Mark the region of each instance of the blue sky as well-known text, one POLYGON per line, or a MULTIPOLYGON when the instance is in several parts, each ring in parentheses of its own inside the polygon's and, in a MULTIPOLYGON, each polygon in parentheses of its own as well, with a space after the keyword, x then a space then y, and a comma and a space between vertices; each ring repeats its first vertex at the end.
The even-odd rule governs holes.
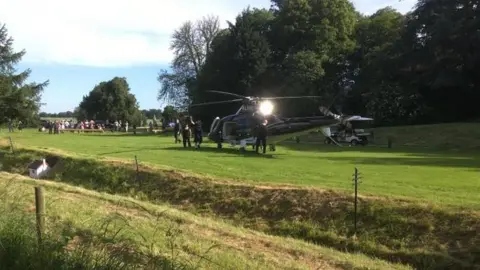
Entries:
MULTIPOLYGON (((14 0, 0 0, 0 22, 6 24, 10 34, 15 40, 14 46, 16 50, 24 49, 28 52, 18 67, 19 70, 29 68, 33 70, 30 79, 38 82, 50 80, 50 85, 45 91, 42 98, 46 105, 41 109, 46 112, 56 112, 73 110, 85 95, 99 82, 111 79, 116 76, 126 77, 142 109, 161 108, 166 105, 156 99, 159 85, 156 79, 159 70, 168 68, 173 53, 168 48, 172 32, 185 21, 198 19, 209 14, 218 15, 224 28, 227 20, 233 20, 238 13, 247 6, 256 7, 270 7, 270 0, 95 0, 14 0)), ((353 0, 354 6, 363 13, 370 14, 385 6, 391 6, 404 13, 412 8, 417 0, 353 0)))

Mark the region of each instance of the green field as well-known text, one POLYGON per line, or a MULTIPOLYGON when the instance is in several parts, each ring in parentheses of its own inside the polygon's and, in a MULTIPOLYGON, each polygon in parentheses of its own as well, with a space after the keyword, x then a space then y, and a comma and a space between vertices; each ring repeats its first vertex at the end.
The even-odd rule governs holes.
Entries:
POLYGON ((139 162, 165 168, 170 168, 221 179, 254 183, 285 184, 352 190, 352 174, 356 166, 359 170, 363 179, 360 189, 360 193, 381 196, 394 196, 415 198, 435 203, 480 208, 480 185, 478 168, 480 164, 480 154, 472 149, 456 150, 439 150, 423 147, 395 147, 391 149, 382 146, 348 147, 327 146, 320 144, 303 144, 287 143, 277 148, 276 152, 265 155, 257 155, 250 153, 242 155, 237 150, 228 146, 221 150, 215 148, 214 144, 206 144, 201 150, 185 149, 179 144, 174 144, 172 137, 154 136, 116 135, 111 133, 86 135, 82 134, 70 134, 51 135, 28 131, 12 134, 15 145, 33 147, 39 149, 55 149, 98 158, 119 158, 133 161, 137 155, 139 162))
MULTIPOLYGON (((342 268, 360 268, 371 263, 364 257, 359 257, 345 265, 347 254, 360 253, 392 263, 400 263, 419 269, 475 269, 479 267, 480 194, 478 137, 468 136, 478 131, 478 125, 474 124, 438 125, 409 128, 410 132, 401 133, 403 127, 377 129, 375 145, 365 147, 339 147, 317 143, 322 139, 313 135, 302 138, 302 144, 287 142, 277 148, 276 152, 266 154, 242 153, 232 148, 216 149, 214 144, 205 144, 201 150, 185 149, 179 144, 174 144, 172 136, 139 134, 89 134, 69 133, 52 135, 31 131, 2 134, 0 156, 2 172, 26 174, 26 166, 33 160, 53 154, 62 158, 62 164, 47 179, 114 195, 120 198, 132 197, 144 202, 159 205, 169 204, 173 211, 181 211, 202 223, 220 219, 228 225, 222 235, 246 228, 253 231, 279 236, 278 241, 295 250, 299 248, 289 240, 293 238, 347 253, 328 253, 326 248, 321 253, 334 254, 326 259, 316 258, 314 262, 342 268), (361 174, 358 230, 354 230, 352 174, 356 166, 361 174), (472 130, 459 132, 454 144, 449 142, 452 135, 446 132, 461 127, 472 130), (390 149, 382 144, 386 138, 396 134, 394 147, 390 149), (12 137, 16 153, 9 153, 8 136, 12 137), (140 163, 138 173, 134 165, 135 155, 140 163)), ((252 259, 250 266, 262 264, 269 260, 277 261, 277 268, 289 262, 279 261, 278 256, 290 256, 286 250, 263 259, 249 257, 250 248, 244 248, 240 256, 252 259)), ((71 209, 64 209, 65 215, 74 220, 71 209)), ((205 237, 214 241, 216 236, 210 234, 205 237)), ((187 232, 187 242, 193 241, 187 232)), ((309 263, 306 268, 315 268, 309 263)), ((225 226, 215 223, 214 227, 225 226)), ((93 208, 103 207, 99 204, 93 208)))

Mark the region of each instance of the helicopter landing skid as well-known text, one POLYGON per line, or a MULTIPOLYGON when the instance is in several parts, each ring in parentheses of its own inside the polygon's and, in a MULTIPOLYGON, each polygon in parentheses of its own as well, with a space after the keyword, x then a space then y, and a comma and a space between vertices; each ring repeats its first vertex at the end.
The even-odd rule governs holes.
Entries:
POLYGON ((240 143, 240 152, 244 152, 246 151, 247 141, 245 140, 241 140, 240 143))
MULTIPOLYGON (((245 152, 246 150, 247 145, 247 141, 245 140, 240 140, 239 147, 240 145, 240 152, 245 152)), ((237 145, 235 141, 231 141, 230 143, 232 147, 236 147, 237 145)))

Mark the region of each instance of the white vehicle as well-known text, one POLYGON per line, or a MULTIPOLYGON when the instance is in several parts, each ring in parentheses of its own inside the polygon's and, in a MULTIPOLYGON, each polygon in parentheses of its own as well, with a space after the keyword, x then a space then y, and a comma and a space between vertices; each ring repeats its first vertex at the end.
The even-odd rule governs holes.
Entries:
POLYGON ((371 137, 372 133, 371 130, 374 119, 358 116, 349 116, 351 117, 346 117, 342 123, 336 126, 330 127, 330 131, 332 135, 329 139, 328 136, 325 140, 325 144, 330 144, 333 142, 343 143, 347 143, 352 146, 361 145, 367 145, 369 141, 368 142, 368 137, 371 137))

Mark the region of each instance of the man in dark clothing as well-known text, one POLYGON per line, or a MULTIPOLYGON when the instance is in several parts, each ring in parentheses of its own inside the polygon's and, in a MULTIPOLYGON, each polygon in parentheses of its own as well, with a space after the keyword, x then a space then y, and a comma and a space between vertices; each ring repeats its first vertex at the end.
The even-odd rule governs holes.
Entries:
POLYGON ((200 148, 200 146, 203 140, 202 135, 202 128, 201 121, 199 120, 197 120, 196 124, 195 122, 194 135, 194 140, 196 148, 200 148))
POLYGON ((13 125, 13 121, 10 119, 8 123, 8 126, 9 132, 14 132, 13 125))
POLYGON ((267 126, 267 120, 263 120, 265 121, 257 127, 256 149, 257 154, 258 153, 260 144, 262 145, 264 155, 266 152, 266 145, 267 131, 268 133, 267 126))
POLYGON ((193 119, 192 121, 191 117, 185 117, 184 123, 182 125, 182 133, 183 145, 186 149, 188 143, 188 147, 191 147, 191 143, 190 139, 191 135, 191 131, 194 126, 193 119))
POLYGON ((179 119, 176 119, 174 125, 174 133, 175 143, 178 143, 182 141, 179 139, 180 131, 180 123, 179 119))
POLYGON ((53 134, 53 130, 54 126, 53 128, 53 122, 49 121, 47 125, 48 125, 49 133, 49 134, 53 134))

